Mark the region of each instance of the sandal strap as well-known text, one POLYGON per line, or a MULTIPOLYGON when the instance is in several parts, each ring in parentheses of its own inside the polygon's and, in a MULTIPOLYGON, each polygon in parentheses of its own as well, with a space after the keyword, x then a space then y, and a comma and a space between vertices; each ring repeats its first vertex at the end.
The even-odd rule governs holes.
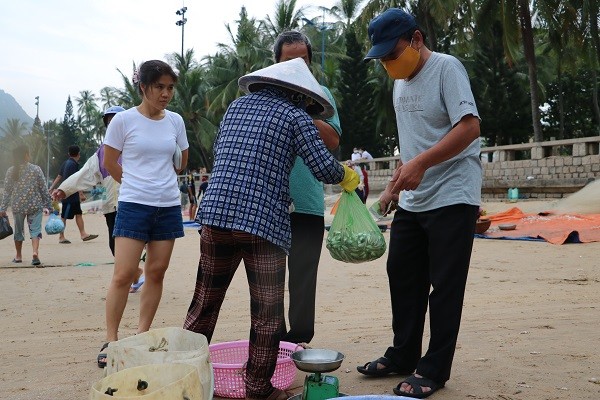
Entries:
POLYGON ((413 374, 402 381, 397 385, 398 391, 403 383, 409 384, 413 390, 413 394, 424 394, 422 387, 430 387, 431 391, 435 391, 443 386, 428 378, 424 377, 418 377, 413 374))

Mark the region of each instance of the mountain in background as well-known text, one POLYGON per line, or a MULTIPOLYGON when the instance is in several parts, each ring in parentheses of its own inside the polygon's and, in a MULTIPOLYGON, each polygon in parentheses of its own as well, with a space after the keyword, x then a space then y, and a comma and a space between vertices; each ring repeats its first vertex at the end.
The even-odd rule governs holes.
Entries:
MULTIPOLYGON (((0 89, 0 127, 5 127, 6 121, 9 119, 17 119, 24 122, 28 127, 33 127, 34 119, 28 115, 13 97, 9 94, 0 89)), ((0 136, 4 135, 0 130, 0 136)))

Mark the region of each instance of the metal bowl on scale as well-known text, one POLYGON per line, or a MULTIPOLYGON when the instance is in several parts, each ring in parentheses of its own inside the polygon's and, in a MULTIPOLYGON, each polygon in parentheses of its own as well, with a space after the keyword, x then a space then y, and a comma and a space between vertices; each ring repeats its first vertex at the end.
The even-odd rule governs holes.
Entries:
POLYGON ((305 372, 318 373, 325 373, 335 371, 340 367, 345 356, 341 353, 337 351, 324 349, 304 349, 292 353, 290 357, 298 369, 305 372))

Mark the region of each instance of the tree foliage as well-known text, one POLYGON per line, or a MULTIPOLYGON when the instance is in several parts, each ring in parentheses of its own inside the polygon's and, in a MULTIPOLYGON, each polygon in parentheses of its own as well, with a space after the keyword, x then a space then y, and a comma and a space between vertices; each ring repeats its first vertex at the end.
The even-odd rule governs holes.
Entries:
POLYGON ((347 59, 340 61, 340 70, 341 76, 339 89, 340 93, 341 103, 338 107, 343 134, 341 140, 341 151, 342 157, 348 157, 352 152, 353 147, 360 146, 368 150, 375 156, 382 155, 387 153, 382 147, 382 142, 375 128, 375 121, 372 117, 373 113, 372 86, 368 81, 368 66, 362 62, 363 56, 360 45, 357 40, 354 29, 350 28, 346 33, 346 50, 347 59))
MULTIPOLYGON (((430 49, 454 55, 462 61, 468 71, 482 121, 482 134, 488 144, 517 143, 551 138, 570 138, 600 133, 600 67, 599 2, 595 0, 395 0, 341 0, 332 8, 298 8, 295 0, 276 0, 273 12, 262 19, 251 18, 245 7, 241 8, 239 18, 223 28, 230 34, 228 43, 219 43, 214 54, 200 56, 197 62, 193 50, 169 56, 168 61, 179 73, 175 96, 168 108, 183 115, 190 144, 190 167, 212 166, 212 147, 219 123, 228 105, 241 94, 237 84, 239 77, 273 63, 272 47, 275 37, 285 29, 301 29, 313 43, 313 64, 311 68, 316 78, 330 89, 339 105, 342 128, 342 153, 345 157, 354 146, 364 146, 378 156, 390 155, 398 139, 392 100, 392 83, 378 61, 363 64, 362 58, 370 46, 367 30, 369 21, 388 7, 400 7, 415 15, 420 26, 427 34, 427 44, 430 49)), ((82 90, 76 99, 77 111, 68 97, 63 121, 55 122, 55 133, 47 135, 47 123, 29 131, 11 122, 0 130, 20 133, 0 139, 0 146, 8 146, 10 138, 26 137, 39 161, 43 161, 44 150, 53 170, 64 159, 67 146, 79 143, 87 157, 103 139, 105 132, 100 116, 103 109, 117 104, 128 109, 142 102, 139 92, 126 73, 119 71, 123 77, 122 87, 104 87, 97 96, 89 90, 82 90), (51 156, 42 146, 51 144, 51 156)))

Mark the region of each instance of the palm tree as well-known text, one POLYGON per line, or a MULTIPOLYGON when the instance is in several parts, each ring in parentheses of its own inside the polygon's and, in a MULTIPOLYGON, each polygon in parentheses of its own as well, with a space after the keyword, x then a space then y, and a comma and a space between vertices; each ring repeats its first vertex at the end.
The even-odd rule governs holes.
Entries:
POLYGON ((28 125, 24 122, 18 119, 14 118, 7 119, 4 127, 0 127, 0 131, 4 134, 1 140, 3 147, 9 149, 23 143, 23 136, 27 133, 29 129, 28 125))
POLYGON ((600 63, 600 34, 599 30, 600 10, 600 6, 597 0, 574 0, 577 9, 581 11, 581 16, 580 29, 584 36, 584 48, 586 51, 592 73, 593 89, 593 109, 597 125, 597 131, 600 136, 600 108, 598 94, 598 66, 600 63))
POLYGON ((100 92, 100 98, 103 110, 104 110, 112 106, 118 105, 118 93, 115 88, 109 87, 103 87, 100 92))
POLYGON ((281 33, 287 30, 298 29, 299 27, 298 21, 302 18, 307 7, 301 7, 296 10, 296 0, 278 0, 275 6, 275 11, 273 19, 268 15, 267 15, 262 23, 263 25, 265 34, 274 42, 275 38, 281 33))
POLYGON ((80 129, 80 134, 84 137, 79 141, 81 149, 82 158, 87 158, 95 151, 102 140, 104 132, 102 121, 101 113, 96 103, 97 98, 90 90, 80 91, 80 96, 75 99, 78 107, 77 111, 78 111, 77 121, 80 129))
POLYGON ((211 89, 209 93, 210 106, 208 115, 213 121, 219 121, 231 101, 238 97, 241 93, 238 87, 237 80, 242 76, 248 73, 265 67, 273 63, 271 47, 272 42, 262 34, 261 24, 254 19, 249 19, 246 9, 242 7, 240 13, 240 19, 236 21, 238 25, 237 34, 233 35, 231 28, 228 23, 226 27, 233 45, 219 43, 217 55, 205 57, 207 72, 206 78, 211 89))
MULTIPOLYGON (((534 36, 530 9, 528 0, 517 0, 518 16, 525 59, 527 63, 529 72, 529 82, 531 98, 532 119, 534 134, 534 141, 538 142, 542 141, 541 117, 539 108, 540 104, 540 98, 538 84, 538 76, 534 43, 534 36)), ((511 3, 504 0, 505 4, 511 3)))
MULTIPOLYGON (((141 96, 138 89, 137 85, 134 85, 132 81, 120 69, 116 69, 121 75, 123 81, 124 89, 110 88, 113 94, 116 99, 116 104, 117 104, 127 109, 139 105, 141 102, 141 96)), ((132 72, 136 71, 137 69, 135 62, 132 62, 132 72)))
POLYGON ((344 22, 345 27, 349 27, 354 20, 358 17, 361 5, 365 0, 338 0, 340 1, 329 10, 330 14, 336 17, 340 20, 344 22))
POLYGON ((581 46, 577 44, 582 43, 581 33, 578 28, 577 23, 577 11, 569 2, 562 0, 547 0, 539 3, 539 13, 543 30, 542 34, 546 37, 541 41, 549 44, 546 53, 550 53, 554 56, 552 60, 553 71, 558 85, 558 97, 559 119, 558 140, 563 139, 565 135, 564 89, 562 88, 563 78, 563 73, 569 70, 576 71, 578 62, 578 55, 582 50, 581 46))
POLYGON ((179 76, 176 88, 176 94, 170 105, 171 109, 181 115, 185 122, 188 139, 190 143, 190 153, 188 165, 193 166, 202 165, 210 170, 212 166, 212 150, 217 128, 207 117, 208 102, 207 97, 208 88, 205 80, 206 71, 193 60, 193 50, 188 50, 182 58, 177 52, 171 55, 170 60, 179 72, 179 76))
POLYGON ((75 98, 78 108, 77 110, 79 115, 81 115, 85 117, 89 117, 89 113, 93 110, 97 110, 98 108, 96 104, 97 99, 95 95, 91 91, 87 90, 79 91, 80 97, 75 98))
POLYGON ((48 151, 47 153, 47 138, 41 131, 35 131, 30 134, 24 137, 24 142, 28 147, 32 163, 40 166, 41 168, 47 164, 48 151))

